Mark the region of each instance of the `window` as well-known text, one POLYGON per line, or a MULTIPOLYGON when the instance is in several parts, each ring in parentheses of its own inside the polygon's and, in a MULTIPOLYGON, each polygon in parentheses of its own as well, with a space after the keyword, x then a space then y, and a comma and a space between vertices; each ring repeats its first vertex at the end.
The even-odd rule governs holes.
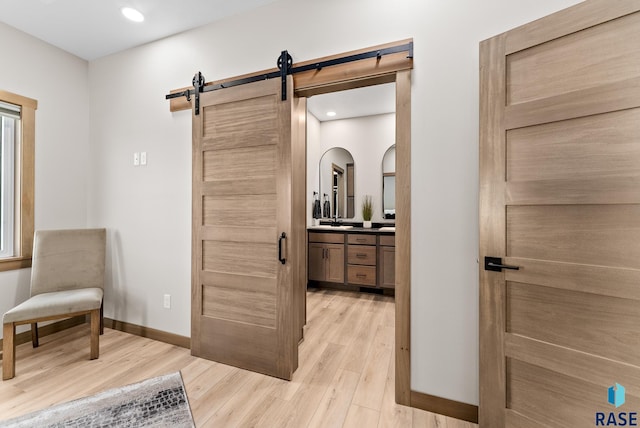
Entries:
POLYGON ((23 268, 31 265, 32 244, 34 225, 34 181, 35 111, 38 101, 0 90, 0 271, 23 268))
POLYGON ((15 188, 15 148, 19 146, 20 113, 21 107, 16 105, 0 102, 0 217, 0 258, 14 257, 14 216, 15 206, 14 202, 15 188))

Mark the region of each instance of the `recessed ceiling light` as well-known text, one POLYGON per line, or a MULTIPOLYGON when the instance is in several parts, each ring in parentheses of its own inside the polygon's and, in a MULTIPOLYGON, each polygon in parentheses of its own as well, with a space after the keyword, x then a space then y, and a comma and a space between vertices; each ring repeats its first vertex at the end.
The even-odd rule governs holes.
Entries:
POLYGON ((326 114, 327 116, 332 117, 336 116, 336 112, 334 111, 328 111, 326 114))
POLYGON ((129 7, 125 7, 121 9, 122 14, 128 19, 134 22, 143 22, 144 20, 144 16, 142 13, 135 9, 129 7))

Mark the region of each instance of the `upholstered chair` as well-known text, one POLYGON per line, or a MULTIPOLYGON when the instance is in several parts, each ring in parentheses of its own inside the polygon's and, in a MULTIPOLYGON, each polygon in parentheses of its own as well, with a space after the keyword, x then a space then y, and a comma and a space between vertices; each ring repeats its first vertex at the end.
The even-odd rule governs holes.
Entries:
POLYGON ((37 323, 46 321, 83 315, 90 315, 91 324, 90 345, 90 359, 99 358, 99 335, 103 330, 102 311, 105 265, 106 229, 76 229, 74 230, 43 230, 35 232, 32 263, 30 298, 7 312, 3 315, 3 381, 15 377, 15 334, 17 325, 31 324, 32 341, 35 348, 39 345, 37 323))

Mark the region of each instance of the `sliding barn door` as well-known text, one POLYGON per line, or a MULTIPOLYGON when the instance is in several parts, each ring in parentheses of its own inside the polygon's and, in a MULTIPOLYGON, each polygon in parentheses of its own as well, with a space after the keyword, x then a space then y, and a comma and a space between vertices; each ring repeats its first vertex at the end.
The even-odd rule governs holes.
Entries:
POLYGON ((609 413, 640 411, 640 41, 640 1, 590 0, 481 43, 480 238, 480 423, 481 427, 596 427, 599 411, 612 427, 609 413), (617 383, 626 388, 626 402, 619 408, 609 403, 609 389, 617 383), (487 256, 499 258, 492 265, 507 265, 515 269, 484 268, 487 256))
POLYGON ((300 213, 293 190, 294 180, 305 182, 304 157, 300 160, 300 142, 304 153, 304 137, 301 132, 299 108, 300 100, 294 98, 292 79, 288 78, 288 100, 281 101, 281 83, 278 78, 201 94, 200 115, 193 115, 193 234, 192 311, 192 353, 197 356, 290 380, 297 365, 297 347, 300 336, 300 287, 304 286, 300 265, 306 256, 303 248, 298 248, 304 232, 304 210, 300 213))

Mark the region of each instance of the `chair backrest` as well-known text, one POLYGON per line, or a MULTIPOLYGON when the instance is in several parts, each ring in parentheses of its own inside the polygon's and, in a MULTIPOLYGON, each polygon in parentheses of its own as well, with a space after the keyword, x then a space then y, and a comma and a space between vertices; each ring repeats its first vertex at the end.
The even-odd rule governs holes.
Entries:
POLYGON ((104 288, 106 241, 106 229, 75 229, 73 230, 41 230, 35 232, 31 276, 31 296, 44 293, 85 288, 104 288))

